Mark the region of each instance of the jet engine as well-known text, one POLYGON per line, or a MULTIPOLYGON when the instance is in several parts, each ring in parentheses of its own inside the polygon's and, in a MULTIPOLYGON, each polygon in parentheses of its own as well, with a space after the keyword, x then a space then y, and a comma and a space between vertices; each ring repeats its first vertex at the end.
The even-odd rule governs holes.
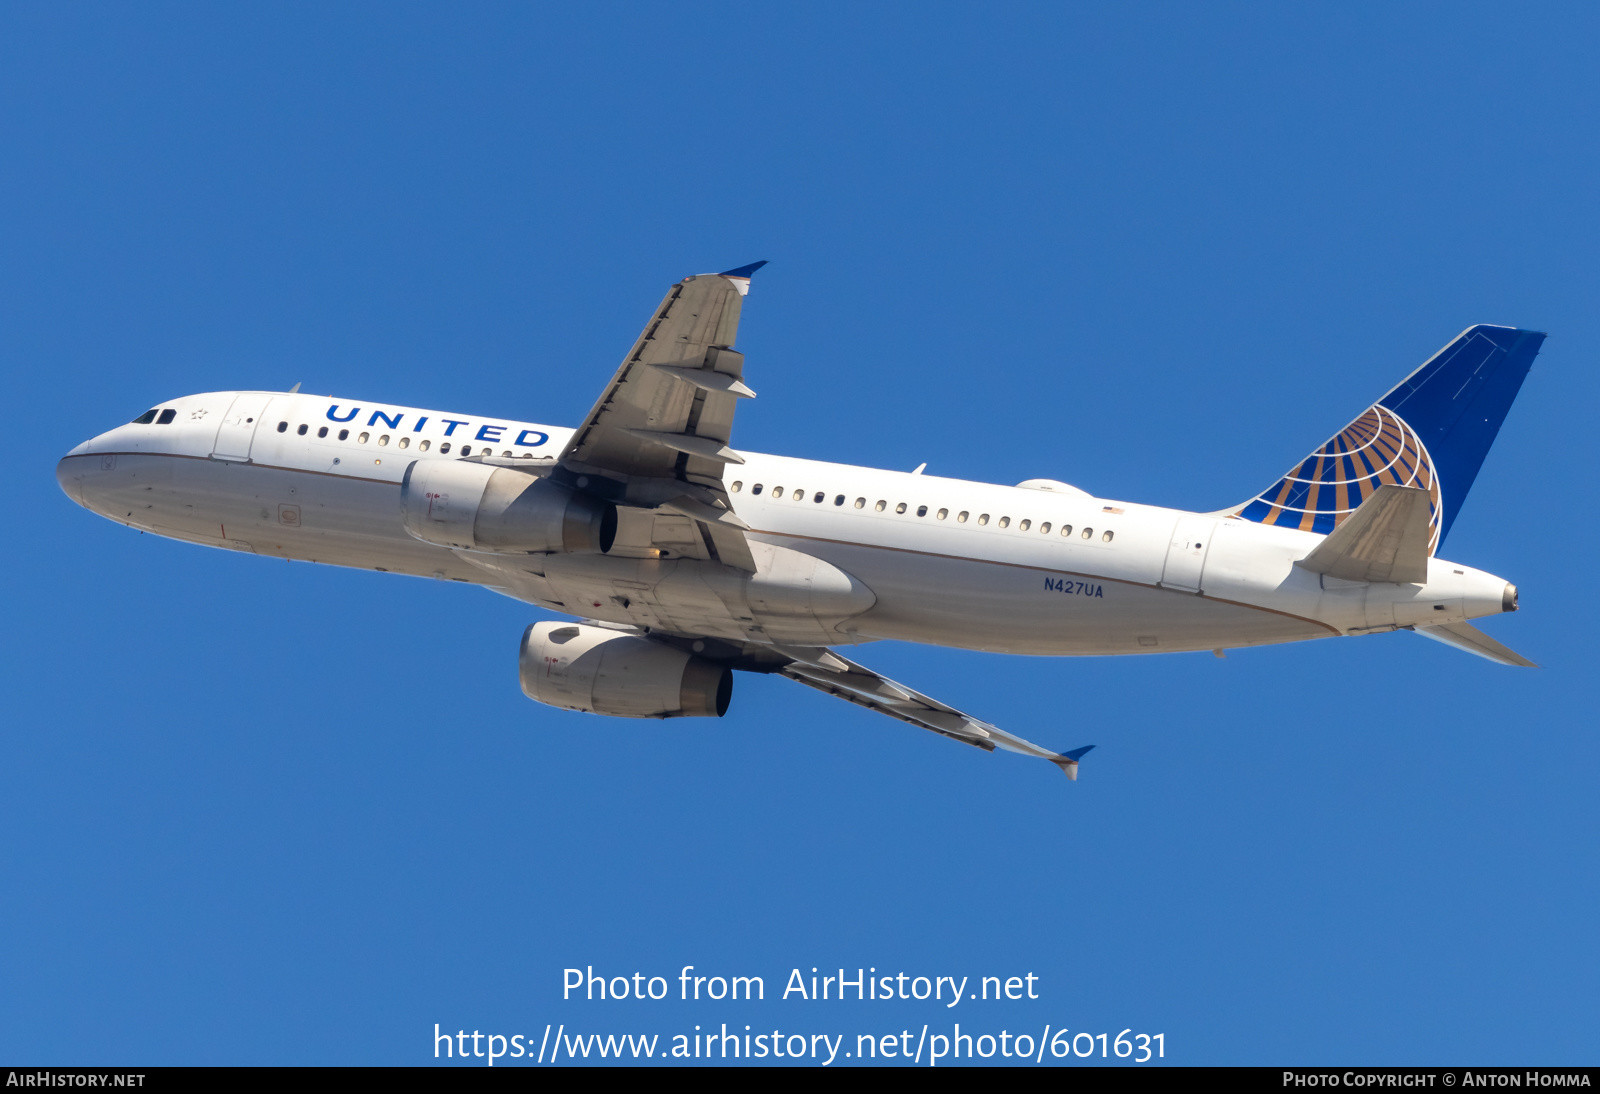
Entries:
POLYGON ((732 674, 731 669, 637 634, 590 625, 548 622, 532 624, 523 635, 519 665, 522 689, 529 698, 556 707, 614 716, 642 718, 695 717, 722 717, 731 700, 732 674))
POLYGON ((401 516, 407 532, 417 539, 447 547, 502 553, 606 553, 614 541, 618 521, 614 504, 580 494, 550 480, 518 470, 458 460, 418 460, 407 468, 401 487, 401 516))

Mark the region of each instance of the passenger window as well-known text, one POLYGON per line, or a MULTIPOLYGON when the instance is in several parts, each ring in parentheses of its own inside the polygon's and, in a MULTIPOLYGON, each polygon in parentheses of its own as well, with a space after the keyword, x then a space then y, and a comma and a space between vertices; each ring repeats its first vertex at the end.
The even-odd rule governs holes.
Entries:
POLYGON ((377 442, 378 446, 385 446, 389 443, 390 437, 389 435, 381 435, 377 442))
POLYGON ((1007 528, 1010 524, 1010 520, 1009 516, 1002 516, 997 524, 1001 528, 1007 528))
POLYGON ((308 428, 308 424, 301 424, 297 429, 297 434, 301 436, 306 435, 308 428))
POLYGON ((1060 533, 1064 538, 1071 535, 1073 531, 1073 526, 1069 524, 1062 526, 1060 533))
POLYGON ((1102 541, 1108 543, 1114 539, 1114 532, 1109 530, 1102 533, 1102 541))
POLYGON ((277 427, 277 432, 282 433, 287 432, 288 424, 286 421, 280 421, 277 427))
POLYGON ((472 447, 464 445, 460 450, 460 456, 465 457, 472 455, 472 447))
POLYGON ((506 458, 511 458, 514 454, 509 450, 502 450, 502 456, 506 458))
POLYGON ((1031 526, 1031 521, 1027 519, 1024 519, 1020 521, 1018 526, 1020 531, 1028 531, 1031 526))
POLYGON ((876 512, 881 512, 885 510, 887 504, 885 500, 880 500, 876 502, 874 507, 876 512))
POLYGON ((425 452, 428 451, 431 446, 431 440, 425 439, 419 442, 418 447, 419 451, 425 452))
POLYGON ((752 487, 752 495, 760 495, 763 489, 763 485, 758 483, 752 487))
POLYGON ((362 432, 357 438, 358 442, 364 444, 368 442, 370 434, 366 432, 362 432))
POLYGON ((813 502, 819 504, 825 500, 825 493, 820 491, 814 495, 813 502))
POLYGON ((957 523, 965 523, 968 519, 969 515, 968 511, 961 511, 957 516, 957 523))
POLYGON ((863 509, 867 500, 863 497, 855 499, 854 508, 859 509, 863 509))
POLYGON ((742 481, 736 481, 731 484, 730 491, 734 493, 740 492, 742 488, 742 481))
POLYGON ((1051 530, 1051 522, 1043 522, 1040 527, 1041 534, 1048 534, 1051 530))
POLYGON ((926 505, 918 506, 917 513, 917 517, 925 517, 928 512, 928 508, 926 505))
POLYGON ((1093 535, 1093 528, 1085 527, 1081 534, 1081 538, 1086 539, 1091 539, 1093 535))
POLYGON ((897 505, 895 510, 896 514, 904 514, 907 509, 907 503, 902 502, 897 505))
POLYGON ((844 495, 837 495, 834 501, 834 505, 837 507, 843 506, 846 499, 844 495))
POLYGON ((158 413, 158 409, 151 409, 146 412, 134 420, 131 424, 149 424, 153 423, 158 413))
POLYGON ((947 518, 949 511, 947 508, 940 508, 936 515, 938 520, 943 520, 947 518))
POLYGON ((408 448, 410 443, 410 437, 402 437, 398 442, 397 447, 401 449, 408 448))
POLYGON ((980 526, 987 525, 989 518, 989 514, 980 514, 977 522, 980 526))
POLYGON ((804 489, 797 488, 793 493, 792 500, 804 500, 805 493, 804 489))
POLYGON ((783 486, 776 486, 772 488, 771 497, 776 500, 782 500, 785 493, 783 486))
POLYGON ((343 441, 347 440, 349 436, 349 429, 340 429, 337 440, 343 441))
POLYGON ((317 435, 319 439, 327 437, 329 431, 328 427, 324 426, 319 428, 317 435))
POLYGON ((440 449, 441 454, 448 454, 451 450, 452 447, 451 442, 446 441, 441 444, 440 449))

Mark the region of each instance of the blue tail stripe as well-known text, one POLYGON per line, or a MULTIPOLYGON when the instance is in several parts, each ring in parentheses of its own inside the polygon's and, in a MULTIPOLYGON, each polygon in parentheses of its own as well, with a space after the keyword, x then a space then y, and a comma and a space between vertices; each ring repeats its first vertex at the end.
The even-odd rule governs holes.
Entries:
POLYGON ((1416 431, 1425 444, 1441 482, 1444 507, 1440 540, 1447 534, 1543 342, 1545 333, 1514 328, 1479 325, 1466 331, 1380 400, 1378 404, 1402 416, 1416 431))
POLYGON ((1255 522, 1328 533, 1380 485, 1390 482, 1429 490, 1433 550, 1450 529, 1545 337, 1541 332, 1479 324, 1462 333, 1344 429, 1253 500, 1233 512, 1255 522))

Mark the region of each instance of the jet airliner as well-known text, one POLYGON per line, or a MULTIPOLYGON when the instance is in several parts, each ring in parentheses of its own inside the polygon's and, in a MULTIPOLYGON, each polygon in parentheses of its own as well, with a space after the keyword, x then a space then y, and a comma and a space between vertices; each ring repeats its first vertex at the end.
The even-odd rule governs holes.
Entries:
POLYGON ((61 488, 83 507, 131 527, 216 548, 481 585, 569 618, 532 623, 520 642, 520 685, 531 699, 560 708, 635 719, 725 715, 735 671, 771 673, 984 750, 1004 749, 1051 761, 1074 780, 1089 745, 1057 753, 883 676, 853 660, 854 648, 880 638, 1029 655, 1108 655, 1227 649, 1407 629, 1508 666, 1532 664, 1467 621, 1517 609, 1517 589, 1503 579, 1437 555, 1545 335, 1489 324, 1470 327, 1257 496, 1220 512, 1189 512, 1100 497, 1056 479, 1005 486, 756 453, 731 447, 736 406, 752 396, 735 334, 756 264, 674 283, 592 409, 577 428, 290 392, 230 391, 176 397, 74 448, 57 466, 61 488))

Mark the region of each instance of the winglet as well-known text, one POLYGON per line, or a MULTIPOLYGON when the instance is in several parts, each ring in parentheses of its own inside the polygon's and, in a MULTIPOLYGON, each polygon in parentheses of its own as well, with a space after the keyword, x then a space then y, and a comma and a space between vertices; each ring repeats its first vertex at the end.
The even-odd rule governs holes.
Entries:
POLYGON ((1059 767, 1070 780, 1076 781, 1078 770, 1078 761, 1089 751, 1093 749, 1096 745, 1089 745, 1059 755, 1051 760, 1059 767))
POLYGON ((751 276, 758 270, 767 264, 766 259, 717 274, 733 281, 741 296, 747 295, 749 290, 751 276))

